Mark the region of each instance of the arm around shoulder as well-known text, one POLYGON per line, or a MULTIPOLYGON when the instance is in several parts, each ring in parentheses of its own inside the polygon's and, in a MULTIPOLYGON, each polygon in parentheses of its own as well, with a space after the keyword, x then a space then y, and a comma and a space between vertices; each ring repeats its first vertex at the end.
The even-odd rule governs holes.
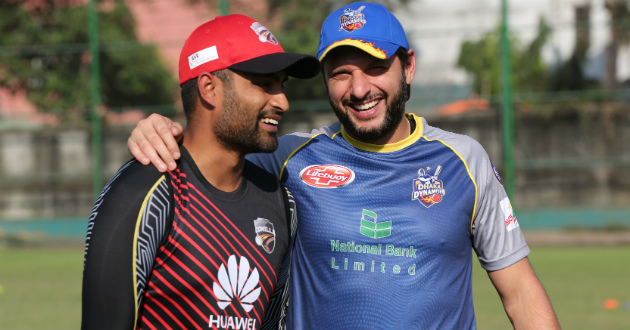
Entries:
POLYGON ((536 276, 527 256, 519 261, 503 269, 488 272, 489 277, 496 289, 501 299, 507 315, 515 329, 561 329, 549 299, 542 285, 536 276))

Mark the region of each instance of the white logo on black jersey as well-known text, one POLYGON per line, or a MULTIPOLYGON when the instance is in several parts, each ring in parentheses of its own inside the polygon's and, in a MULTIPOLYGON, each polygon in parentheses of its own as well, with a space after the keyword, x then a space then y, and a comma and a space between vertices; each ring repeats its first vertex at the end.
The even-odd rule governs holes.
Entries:
POLYGON ((259 297, 261 289, 259 285, 259 273, 255 267, 250 273, 250 264, 246 257, 240 257, 240 262, 237 266, 236 256, 233 255, 228 258, 228 265, 227 270, 224 264, 221 265, 218 274, 218 283, 214 281, 213 288, 214 293, 218 300, 218 306, 223 310, 233 302, 236 297, 246 312, 250 312, 253 308, 253 304, 259 297))

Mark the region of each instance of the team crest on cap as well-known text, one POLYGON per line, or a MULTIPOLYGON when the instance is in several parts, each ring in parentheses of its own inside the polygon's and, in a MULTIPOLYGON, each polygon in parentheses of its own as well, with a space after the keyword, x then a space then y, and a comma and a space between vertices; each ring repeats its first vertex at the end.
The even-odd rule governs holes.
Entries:
POLYGON ((254 22, 251 26, 251 29, 259 36, 259 40, 262 42, 268 42, 274 45, 278 45, 278 41, 274 35, 268 29, 258 22, 254 22))
POLYGON ((443 183, 438 177, 442 169, 442 165, 439 165, 432 176, 426 172, 424 168, 418 169, 418 178, 413 180, 413 185, 412 200, 417 200, 427 208, 442 201, 445 191, 443 183))
POLYGON ((365 14, 360 12, 366 7, 362 5, 359 9, 355 10, 348 8, 344 9, 344 14, 340 18, 340 24, 339 31, 344 30, 348 32, 352 32, 363 27, 366 23, 365 14))
POLYGON ((267 219, 258 217, 254 222, 255 230, 257 235, 255 239, 256 243, 264 249, 267 253, 271 254, 275 247, 275 236, 276 236, 273 223, 267 219))

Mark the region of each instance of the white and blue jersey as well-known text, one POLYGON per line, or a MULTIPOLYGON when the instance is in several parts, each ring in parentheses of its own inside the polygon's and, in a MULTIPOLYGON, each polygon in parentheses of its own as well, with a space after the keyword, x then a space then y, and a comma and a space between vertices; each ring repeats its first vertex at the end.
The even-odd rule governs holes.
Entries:
POLYGON ((348 136, 339 123, 307 134, 294 134, 281 137, 279 149, 275 153, 251 155, 249 159, 278 176, 282 182, 295 196, 300 221, 292 265, 291 288, 287 327, 293 329, 476 329, 472 297, 472 248, 476 251, 482 266, 489 271, 505 268, 527 256, 529 251, 498 174, 482 146, 469 137, 448 132, 429 126, 424 120, 413 115, 407 116, 416 123, 416 129, 408 138, 395 144, 375 145, 361 143, 348 136))

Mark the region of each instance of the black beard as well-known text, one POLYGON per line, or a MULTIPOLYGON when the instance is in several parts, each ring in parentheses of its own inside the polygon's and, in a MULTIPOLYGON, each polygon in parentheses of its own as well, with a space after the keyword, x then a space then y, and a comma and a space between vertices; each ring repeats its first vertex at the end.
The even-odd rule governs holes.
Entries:
POLYGON ((395 95, 392 96, 391 103, 388 107, 385 116, 383 124, 379 127, 372 129, 359 129, 350 118, 343 106, 340 107, 334 104, 329 93, 329 102, 338 119, 348 133, 355 138, 363 142, 368 142, 376 140, 394 132, 404 117, 405 111, 405 104, 408 98, 408 91, 404 69, 402 70, 400 86, 395 95))
POLYGON ((248 116, 248 110, 236 96, 236 92, 231 88, 227 88, 225 94, 224 111, 215 128, 215 133, 219 142, 227 149, 235 151, 245 155, 245 154, 262 152, 267 153, 273 152, 277 149, 278 145, 277 137, 275 132, 260 132, 259 121, 265 114, 260 113, 252 124, 252 118, 248 116))

